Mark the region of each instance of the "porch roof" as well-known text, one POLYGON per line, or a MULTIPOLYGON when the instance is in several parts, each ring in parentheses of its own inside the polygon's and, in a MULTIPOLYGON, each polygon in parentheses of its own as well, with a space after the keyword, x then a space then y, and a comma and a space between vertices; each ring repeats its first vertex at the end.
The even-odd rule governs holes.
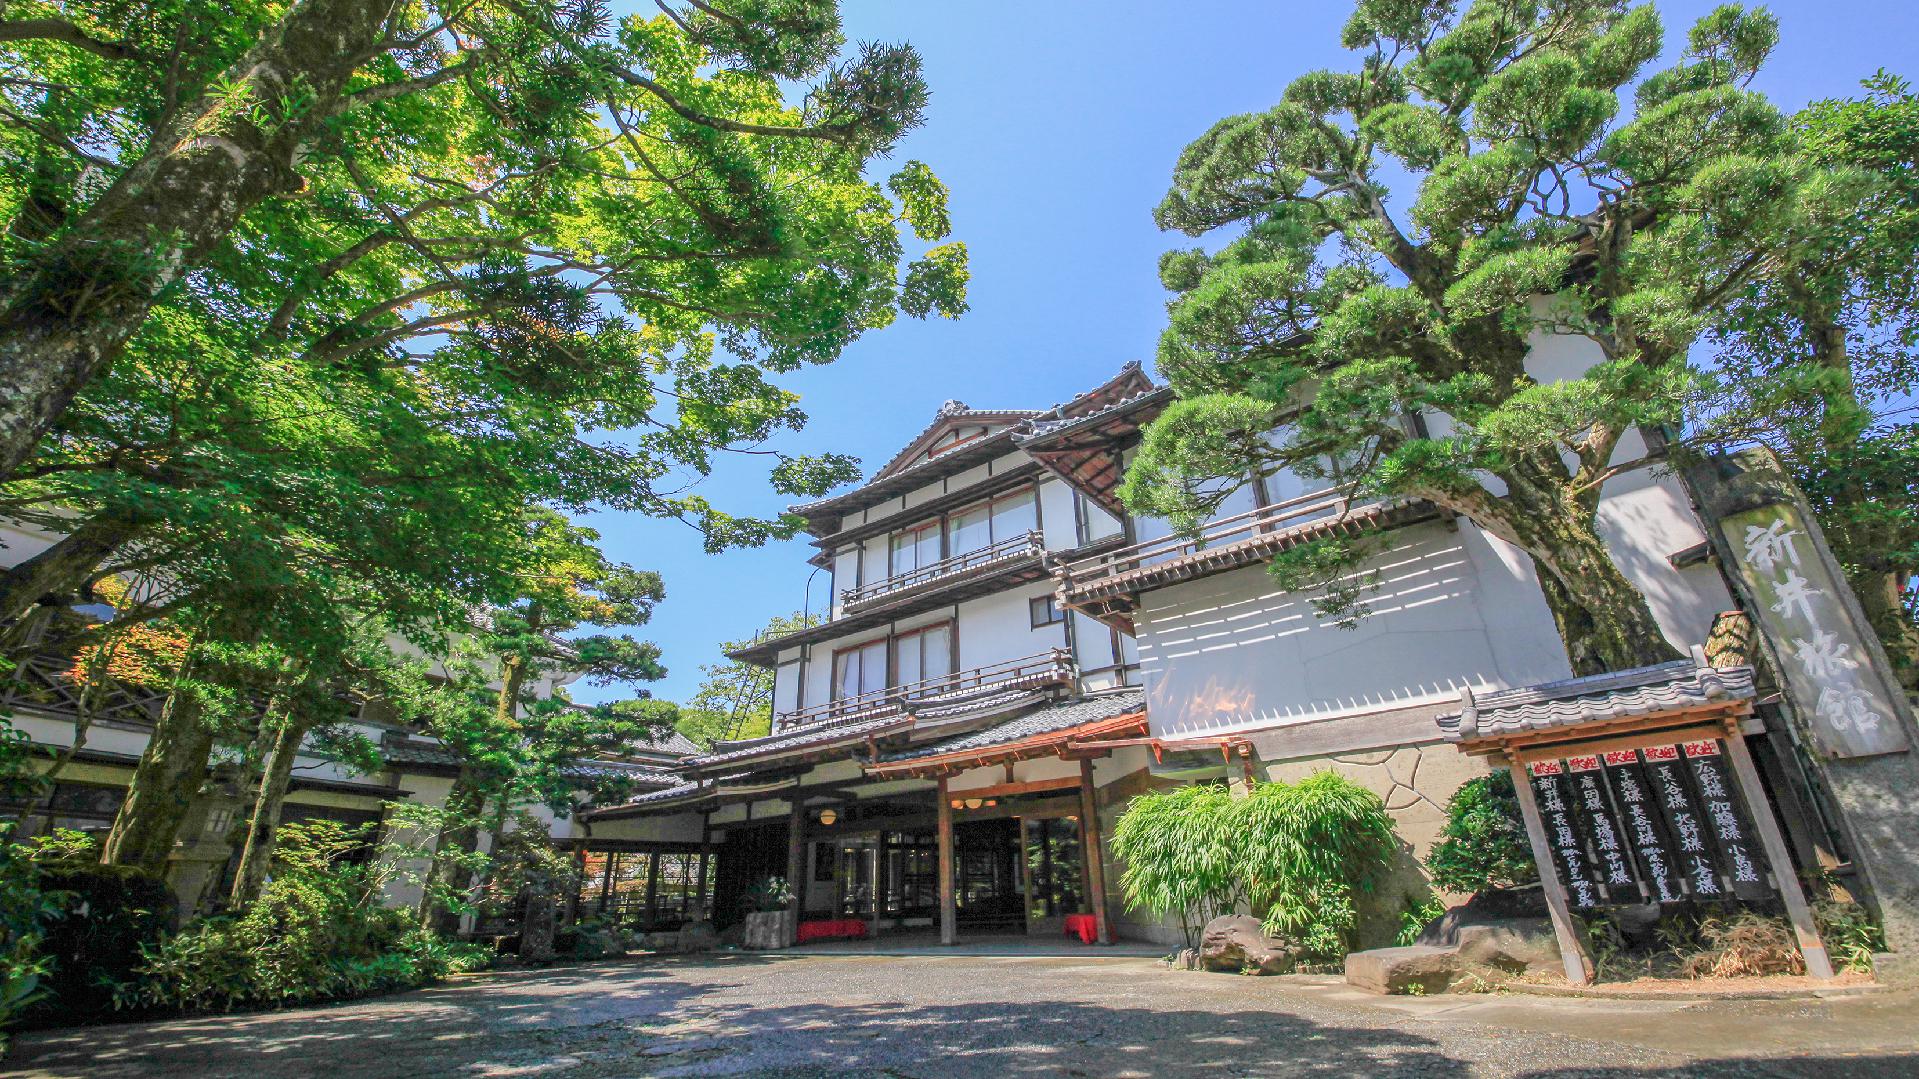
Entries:
POLYGON ((1130 730, 1133 722, 1144 723, 1145 691, 1129 689, 1094 695, 1027 712, 985 729, 883 754, 880 761, 866 767, 869 774, 901 773, 1003 755, 1055 751, 1077 738, 1114 733, 1113 727, 1130 730))
POLYGON ((1435 718, 1445 739, 1466 746, 1522 736, 1554 735, 1575 738, 1628 722, 1676 718, 1724 710, 1747 711, 1755 694, 1751 667, 1714 668, 1698 648, 1690 659, 1478 695, 1463 690, 1461 711, 1435 718))

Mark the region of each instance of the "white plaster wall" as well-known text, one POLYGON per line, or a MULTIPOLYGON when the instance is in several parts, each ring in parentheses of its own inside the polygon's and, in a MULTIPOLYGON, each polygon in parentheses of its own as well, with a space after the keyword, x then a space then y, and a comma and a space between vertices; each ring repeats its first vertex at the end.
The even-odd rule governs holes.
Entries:
POLYGON ((1674 568, 1669 556, 1705 541, 1706 536, 1677 478, 1656 470, 1642 470, 1612 479, 1603 487, 1597 522, 1598 530, 1624 575, 1642 592, 1666 639, 1681 651, 1705 641, 1715 615, 1736 606, 1717 568, 1708 562, 1681 569, 1674 568))
POLYGON ((797 662, 779 664, 775 670, 773 710, 777 713, 793 710, 798 700, 801 664, 797 662))
POLYGON ((1307 597, 1283 593, 1257 565, 1145 594, 1138 642, 1153 734, 1180 737, 1277 726, 1413 703, 1454 698, 1465 685, 1486 690, 1562 678, 1570 674, 1547 611, 1526 568, 1468 524, 1456 530, 1435 523, 1389 533, 1393 545, 1375 560, 1382 585, 1367 599, 1374 612, 1352 629, 1340 629, 1318 618, 1307 597))
POLYGON ((1051 593, 1051 582, 1039 581, 1003 592, 970 600, 960 605, 959 638, 960 666, 962 670, 1028 656, 1060 645, 1058 627, 1048 626, 1035 630, 1031 625, 1030 599, 1051 593))
POLYGON ((1045 547, 1050 550, 1066 550, 1077 545, 1075 499, 1074 490, 1060 479, 1050 477, 1038 484, 1040 515, 1043 527, 1045 547))
POLYGON ((641 840, 667 842, 699 842, 701 835, 701 821, 698 813, 683 813, 674 815, 595 821, 585 825, 576 834, 598 839, 641 840))

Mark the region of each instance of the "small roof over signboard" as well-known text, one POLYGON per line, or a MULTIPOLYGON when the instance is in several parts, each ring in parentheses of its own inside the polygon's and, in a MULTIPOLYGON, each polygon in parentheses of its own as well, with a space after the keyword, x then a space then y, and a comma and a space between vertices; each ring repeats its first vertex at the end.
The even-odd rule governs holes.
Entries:
POLYGON ((1623 731, 1749 712, 1755 695, 1752 670, 1748 667, 1711 667, 1701 649, 1695 648, 1692 659, 1476 695, 1470 690, 1461 691, 1461 711, 1435 718, 1443 737, 1470 752, 1519 741, 1531 743, 1588 738, 1623 731))

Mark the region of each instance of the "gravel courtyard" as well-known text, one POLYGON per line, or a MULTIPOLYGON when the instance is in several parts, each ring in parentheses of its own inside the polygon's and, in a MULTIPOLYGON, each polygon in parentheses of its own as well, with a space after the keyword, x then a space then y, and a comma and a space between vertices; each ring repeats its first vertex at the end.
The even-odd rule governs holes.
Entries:
POLYGON ((1806 1001, 1638 1002, 1487 996, 1382 999, 1351 992, 1334 979, 1267 979, 1176 973, 1143 958, 1065 958, 730 955, 688 960, 658 960, 489 975, 377 1001, 284 1013, 26 1033, 0 1071, 10 1075, 141 1079, 426 1077, 847 1076, 928 1077, 1091 1076, 1248 1076, 1919 1075, 1919 996, 1903 993, 1806 1001))

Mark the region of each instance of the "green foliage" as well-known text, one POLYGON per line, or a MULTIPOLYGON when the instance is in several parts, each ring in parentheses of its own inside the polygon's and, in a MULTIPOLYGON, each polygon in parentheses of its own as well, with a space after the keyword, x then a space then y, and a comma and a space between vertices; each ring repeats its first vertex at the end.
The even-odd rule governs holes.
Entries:
POLYGON ((746 911, 767 913, 785 910, 791 901, 793 893, 786 879, 780 876, 768 876, 754 882, 743 892, 742 905, 746 911))
POLYGON ((1240 837, 1239 857, 1253 907, 1265 909, 1264 931, 1293 940, 1306 956, 1321 960, 1333 960, 1348 952, 1357 919, 1354 897, 1373 888, 1386 869, 1396 843, 1391 822, 1378 795, 1333 772, 1317 772, 1295 783, 1258 783, 1237 806, 1235 829, 1240 837))
POLYGON ((1467 780, 1453 794, 1447 803, 1447 821, 1425 862, 1434 885, 1451 892, 1468 894, 1491 888, 1510 887, 1534 882, 1539 878, 1520 814, 1511 771, 1501 770, 1467 780))
POLYGON ((1264 932, 1290 940, 1308 959, 1328 960, 1346 953, 1356 920, 1355 894, 1370 890, 1385 870, 1395 843, 1390 821, 1376 795, 1331 772, 1318 772, 1295 783, 1261 782, 1243 799, 1217 785, 1194 785, 1136 796, 1114 826, 1112 845, 1125 867, 1121 881, 1130 907, 1157 917, 1175 916, 1190 947, 1206 921, 1246 903, 1264 916, 1264 932))
POLYGON ((239 915, 208 918, 146 950, 135 981, 121 990, 121 1006, 188 1011, 218 1011, 348 998, 427 984, 476 961, 476 954, 415 927, 409 913, 379 906, 382 872, 374 866, 345 864, 337 859, 362 840, 353 831, 329 822, 284 826, 276 850, 276 874, 253 904, 239 915))
POLYGON ((1238 861, 1238 837, 1233 831, 1236 803, 1230 791, 1217 785, 1201 784, 1145 793, 1134 798, 1114 825, 1110 840, 1114 854, 1124 866, 1121 881, 1129 909, 1142 910, 1155 918, 1176 917, 1189 948, 1197 946, 1199 932, 1209 919, 1232 910, 1246 895, 1246 883, 1238 861))
MULTIPOLYGON (((1753 288, 1769 287, 1804 245, 1858 227, 1840 220, 1846 168, 1805 152, 1780 110, 1746 86, 1777 40, 1776 20, 1762 10, 1722 7, 1696 23, 1683 54, 1665 71, 1646 70, 1662 54, 1663 34, 1653 6, 1586 0, 1548 5, 1358 2, 1342 37, 1355 70, 1300 73, 1271 109, 1222 119, 1183 151, 1155 218, 1163 229, 1221 238, 1215 250, 1178 251, 1161 258, 1161 280, 1173 294, 1157 358, 1180 399, 1149 428, 1121 493, 1128 506, 1191 534, 1239 487, 1282 471, 1329 479, 1360 496, 1413 496, 1452 511, 1533 555, 1579 674, 1670 659, 1645 600, 1612 560, 1595 530, 1600 488, 1621 466, 1616 450, 1634 427, 1680 424, 1717 386, 1688 363, 1689 349, 1753 288), (1588 345, 1597 365, 1545 386, 1526 371, 1530 344, 1538 334, 1568 335, 1588 345)), ((1335 577, 1322 553, 1280 572, 1335 577)), ((1332 609, 1360 615, 1356 594, 1334 592, 1332 609)))
POLYGON ((1401 923, 1394 940, 1395 946, 1407 946, 1415 944, 1427 926, 1446 913, 1449 908, 1442 898, 1429 893, 1424 900, 1410 903, 1401 916, 1401 923))
MULTIPOLYGON (((58 913, 65 896, 46 887, 41 867, 31 858, 28 849, 12 839, 18 822, 0 820, 0 1054, 6 1049, 6 1029, 46 993, 43 981, 52 969, 52 959, 41 950, 47 923, 58 913)), ((28 734, 0 717, 0 797, 15 800, 41 793, 44 784, 30 764, 31 744, 28 734)))
POLYGON ((1821 939, 1835 965, 1845 971, 1872 972, 1874 955, 1888 950, 1883 929, 1876 915, 1862 904, 1848 900, 1829 898, 1815 904, 1814 915, 1821 939))
POLYGON ((54 965, 44 984, 49 994, 36 1010, 45 1015, 99 1014, 110 1010, 118 988, 132 980, 146 948, 158 945, 174 925, 176 901, 163 876, 142 869, 83 862, 43 860, 42 885, 62 896, 58 912, 48 921, 41 951, 54 965))

